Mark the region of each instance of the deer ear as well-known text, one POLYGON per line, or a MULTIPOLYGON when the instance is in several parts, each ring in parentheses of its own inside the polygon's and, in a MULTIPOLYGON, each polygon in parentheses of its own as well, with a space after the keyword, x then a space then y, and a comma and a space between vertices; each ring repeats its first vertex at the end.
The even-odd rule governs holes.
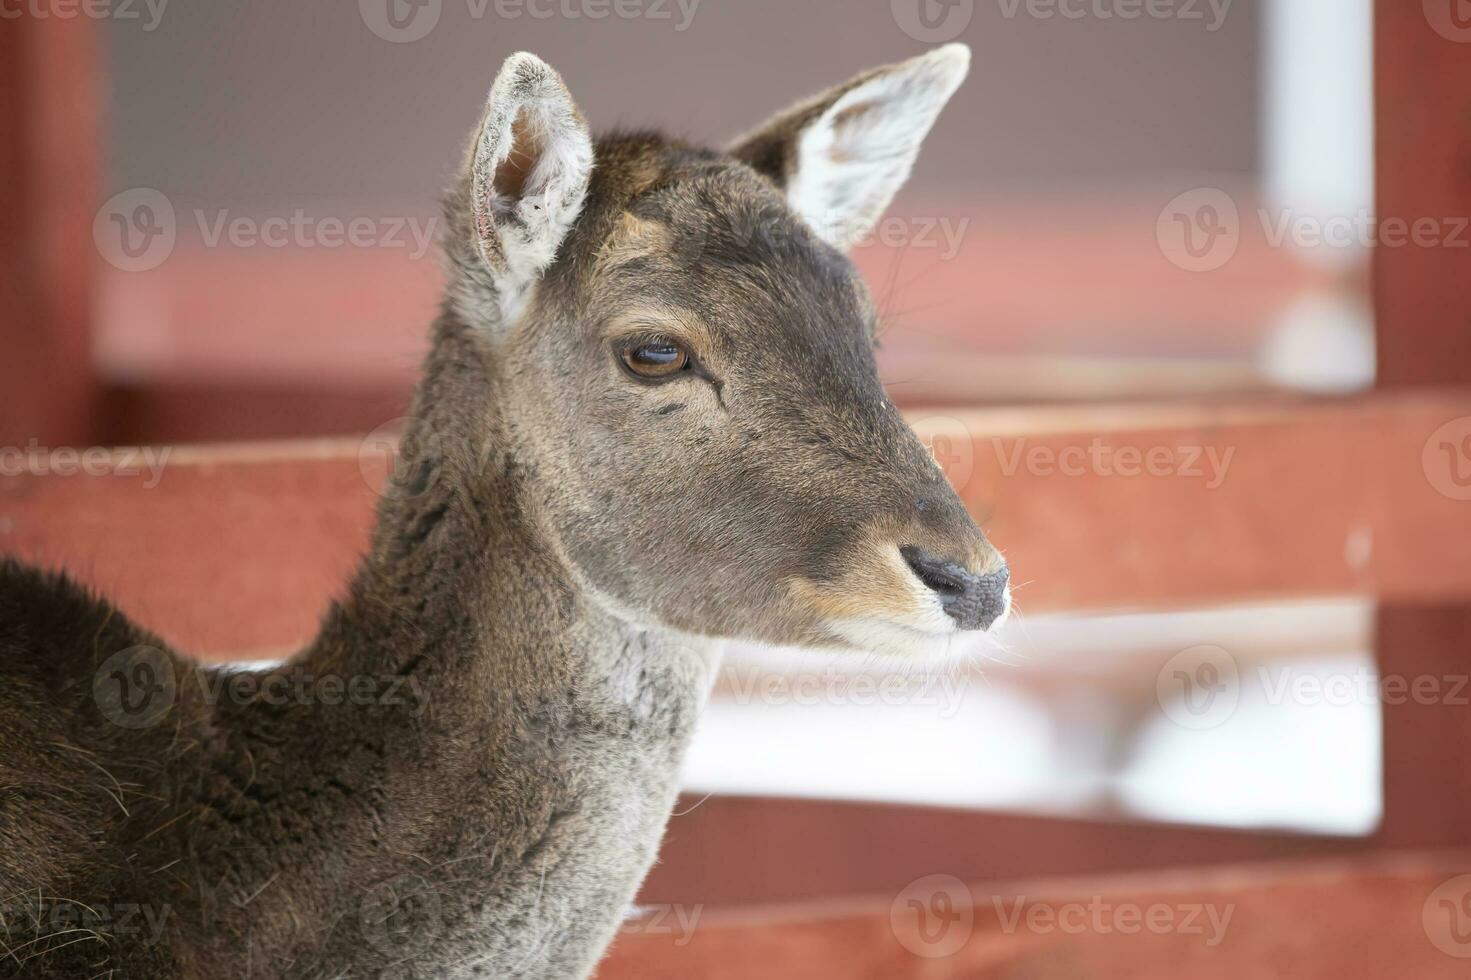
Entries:
POLYGON ((923 140, 941 110, 967 74, 971 53, 966 45, 954 42, 907 61, 873 69, 834 89, 782 112, 757 130, 735 142, 728 152, 768 177, 786 192, 789 204, 827 241, 844 250, 873 228, 909 173, 923 140))
POLYGON ((508 57, 493 83, 471 153, 471 181, 473 229, 479 254, 504 294, 517 294, 551 264, 562 242, 581 211, 593 164, 592 142, 585 121, 557 72, 536 56, 523 51, 508 57))

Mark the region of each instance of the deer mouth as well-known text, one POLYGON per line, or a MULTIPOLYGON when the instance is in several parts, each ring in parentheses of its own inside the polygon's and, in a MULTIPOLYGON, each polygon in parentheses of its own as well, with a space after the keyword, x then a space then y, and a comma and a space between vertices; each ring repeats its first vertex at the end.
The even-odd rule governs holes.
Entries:
POLYGON ((790 585, 799 603, 815 616, 832 639, 858 650, 913 659, 942 659, 971 649, 1010 614, 1010 596, 1003 565, 999 573, 974 574, 951 562, 938 569, 918 560, 911 549, 888 544, 865 548, 847 572, 828 582, 798 577, 790 585))
POLYGON ((826 627, 846 644, 862 651, 920 662, 935 662, 948 660, 970 647, 972 635, 953 628, 943 632, 920 629, 878 616, 828 620, 826 627))

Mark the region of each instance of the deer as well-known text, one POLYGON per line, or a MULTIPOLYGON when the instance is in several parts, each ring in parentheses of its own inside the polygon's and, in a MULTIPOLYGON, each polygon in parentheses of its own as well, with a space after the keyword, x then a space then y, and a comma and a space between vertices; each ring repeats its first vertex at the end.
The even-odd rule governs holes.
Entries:
POLYGON ((196 663, 67 575, 5 558, 0 571, 0 970, 23 976, 580 978, 594 974, 654 860, 679 787, 680 763, 729 642, 853 651, 917 662, 982 643, 1011 607, 1007 566, 886 393, 874 361, 877 309, 847 251, 877 222, 910 172, 922 141, 969 69, 969 48, 954 43, 865 73, 788 109, 721 150, 646 131, 593 136, 560 75, 537 56, 518 52, 501 66, 444 207, 445 290, 397 459, 377 503, 376 525, 362 560, 306 647, 280 663, 246 671, 196 663))

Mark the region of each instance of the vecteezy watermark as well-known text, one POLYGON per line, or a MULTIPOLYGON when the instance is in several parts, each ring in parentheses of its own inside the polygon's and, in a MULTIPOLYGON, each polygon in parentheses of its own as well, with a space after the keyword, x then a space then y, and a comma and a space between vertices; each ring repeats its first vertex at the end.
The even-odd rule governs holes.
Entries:
POLYGON ((722 672, 722 683, 729 688, 731 700, 742 705, 757 703, 776 706, 915 706, 935 708, 941 718, 954 718, 965 701, 969 675, 944 671, 883 674, 848 673, 833 669, 796 673, 767 671, 756 665, 728 667, 722 672))
POLYGON ((291 704, 306 705, 406 706, 414 715, 422 711, 426 703, 426 694, 419 677, 412 674, 359 674, 315 673, 301 665, 287 665, 264 670, 219 670, 200 672, 197 677, 207 703, 260 703, 275 706, 291 704))
MULTIPOLYGON (((840 211, 805 214, 804 221, 825 241, 842 244, 846 248, 859 249, 876 246, 896 250, 937 253, 940 261, 949 261, 958 256, 971 223, 971 218, 942 215, 888 215, 875 222, 840 211)), ((780 256, 792 249, 791 214, 786 208, 763 206, 742 213, 718 225, 703 225, 695 229, 683 231, 669 247, 669 254, 676 263, 685 267, 702 266, 713 248, 724 254, 740 251, 759 251, 780 256)))
POLYGON ((1171 477, 1202 480, 1207 489, 1216 490, 1225 480, 1235 452, 1235 446, 1222 448, 1206 445, 1112 446, 1096 435, 1087 445, 1075 444, 1059 448, 1051 445, 1030 445, 1027 437, 1007 438, 994 437, 990 440, 1003 476, 1010 477, 1023 470, 1033 476, 1045 477, 1056 476, 1071 477, 1096 476, 1108 478, 1171 477))
POLYGON ((680 948, 687 946, 692 940, 704 908, 703 904, 688 905, 677 903, 635 907, 617 930, 619 935, 640 935, 673 936, 673 946, 680 948))
POLYGON ((178 682, 172 658, 164 651, 148 645, 138 645, 114 653, 100 664, 93 677, 93 697, 103 717, 115 725, 128 729, 140 729, 152 727, 167 717, 177 699, 178 682))
POLYGON ((1228 720, 1234 713, 1240 698, 1239 672, 1235 658, 1222 647, 1211 645, 1198 645, 1178 652, 1165 663, 1157 675, 1156 684, 1157 701, 1165 715, 1181 727, 1194 730, 1214 728, 1228 720))
MULTIPOLYGON (((1352 250, 1374 248, 1426 248, 1471 249, 1471 216, 1422 217, 1380 217, 1367 209, 1336 215, 1303 214, 1290 208, 1258 208, 1254 215, 1264 241, 1272 248, 1352 250)), ((1156 222, 1156 240, 1166 259, 1186 271, 1207 272, 1223 268, 1237 254, 1246 228, 1237 202, 1221 188, 1197 188, 1176 196, 1163 208, 1156 222)))
POLYGON ((974 0, 890 0, 891 14, 897 26, 908 36, 919 42, 933 44, 951 41, 960 36, 969 24, 974 13, 974 0))
POLYGON ((238 248, 385 248, 406 250, 409 258, 417 260, 428 254, 434 242, 438 225, 437 219, 402 216, 368 217, 313 216, 298 207, 288 214, 263 217, 232 216, 227 209, 195 209, 193 213, 204 245, 211 248, 227 245, 238 248))
POLYGON ((21 18, 70 20, 81 17, 93 20, 143 21, 142 30, 149 33, 158 27, 169 0, 0 0, 0 21, 21 18))
POLYGON ((1422 905, 1422 925, 1427 936, 1437 949, 1449 956, 1462 959, 1471 958, 1471 875, 1461 875, 1443 882, 1431 892, 1422 905))
MULTIPOLYGON (((690 28, 702 0, 464 0, 468 17, 476 21, 492 16, 499 20, 514 21, 523 18, 538 20, 599 21, 608 19, 641 20, 672 23, 674 31, 681 33, 690 28)), ((444 0, 359 0, 359 13, 363 22, 375 36, 392 43, 409 43, 422 39, 436 28, 443 12, 444 0)))
POLYGON ((100 207, 94 218, 93 229, 94 242, 105 261, 122 271, 133 272, 156 268, 172 254, 177 238, 176 215, 171 201, 161 192, 152 188, 135 188, 113 195, 100 207))
POLYGON ((1003 933, 1012 934, 1022 931, 1037 935, 1082 935, 1139 934, 1199 936, 1207 947, 1215 947, 1223 941, 1235 910, 1235 903, 1167 902, 1138 903, 1112 900, 1095 894, 1086 900, 1059 902, 1030 900, 1025 895, 1008 899, 993 895, 992 903, 1003 933))
POLYGON ((891 215, 882 218, 871 226, 854 224, 852 216, 827 220, 818 217, 816 227, 829 240, 839 240, 851 243, 851 248, 861 248, 876 245, 891 249, 934 250, 942 261, 949 261, 957 256, 970 225, 970 218, 966 217, 957 220, 944 216, 908 216, 891 215), (842 238, 831 238, 839 234, 842 238))
POLYGON ((17 891, 0 897, 0 942, 13 951, 23 950, 22 960, 44 957, 48 951, 81 939, 85 934, 102 943, 115 940, 136 946, 153 946, 161 940, 173 910, 171 905, 133 902, 80 902, 49 894, 41 889, 17 891))
POLYGON ((1401 248, 1405 247, 1471 249, 1471 218, 1459 216, 1441 218, 1421 217, 1413 220, 1399 217, 1380 218, 1367 210, 1326 217, 1297 213, 1290 209, 1275 211, 1260 208, 1258 215, 1267 243, 1274 249, 1289 245, 1299 248, 1401 248))
POLYGON ((358 453, 359 470, 368 486, 385 498, 397 500, 413 500, 429 491, 438 481, 442 464, 442 454, 437 430, 426 420, 416 420, 409 417, 400 417, 380 425, 362 439, 358 453))
POLYGON ((1194 272, 1213 271, 1222 267, 1234 257, 1240 245, 1241 223, 1239 209, 1231 196, 1219 188, 1198 188, 1178 195, 1163 208, 1157 220, 1156 239, 1165 257, 1180 268, 1194 272))
POLYGON ((923 444, 929 452, 933 461, 956 491, 963 492, 969 483, 974 471, 974 440, 969 428, 960 420, 951 416, 937 415, 924 415, 909 418, 911 425, 923 444))
POLYGON ((1471 3, 1466 0, 1422 0, 1422 6, 1427 20, 1433 29, 1444 38, 1459 43, 1471 43, 1471 3))
MULTIPOLYGON (((1233 903, 1159 901, 1147 903, 1120 901, 1098 895, 1064 901, 1034 899, 1024 895, 1006 896, 993 894, 989 898, 1001 931, 1009 935, 1023 932, 1035 935, 1131 935, 1140 934, 1198 936, 1206 947, 1217 947, 1225 938, 1236 907, 1233 903)), ((900 945, 917 957, 942 959, 962 951, 975 930, 975 899, 967 885, 953 875, 937 874, 920 878, 906 886, 891 903, 890 926, 900 945)))
POLYGON ((609 19, 671 21, 675 32, 681 33, 690 27, 702 0, 466 0, 472 18, 483 18, 489 8, 497 19, 514 20, 524 17, 539 20, 604 20, 609 19))
POLYGON ((1397 706, 1401 705, 1471 707, 1471 674, 1408 674, 1380 673, 1367 666, 1311 668, 1296 664, 1260 664, 1245 672, 1230 653, 1217 645, 1198 645, 1176 653, 1162 667, 1156 677, 1156 693, 1161 710, 1173 722, 1186 729, 1201 730, 1219 727, 1233 716, 1248 688, 1260 702, 1272 708, 1290 704, 1304 707, 1397 706))
MULTIPOLYGON (((236 214, 225 208, 195 208, 186 212, 203 247, 294 249, 380 248, 405 250, 411 260, 420 260, 431 251, 438 229, 438 219, 414 216, 314 215, 299 207, 286 213, 261 216, 236 214)), ((168 197, 154 188, 137 188, 117 193, 101 206, 93 221, 93 237, 100 254, 110 264, 123 271, 136 272, 157 268, 172 255, 179 237, 179 215, 168 197)))
POLYGON ((144 489, 154 489, 161 481, 172 447, 44 447, 34 437, 24 447, 0 446, 0 478, 24 476, 99 476, 144 477, 144 489))
POLYGON ((240 704, 404 707, 413 714, 421 713, 428 699, 420 679, 412 674, 356 674, 316 673, 301 665, 285 665, 262 670, 220 668, 203 670, 179 669, 170 654, 153 646, 137 645, 112 654, 100 664, 93 677, 93 697, 103 717, 115 725, 133 730, 151 727, 165 720, 180 699, 181 684, 195 683, 204 704, 240 704))
POLYGON ((945 958, 959 952, 968 942, 974 930, 974 906, 969 888, 959 879, 949 874, 934 874, 915 880, 898 893, 891 904, 890 915, 891 930, 902 947, 914 955, 929 959, 945 958))
POLYGON ((1173 20, 1202 23, 1207 32, 1215 33, 1223 26, 1235 0, 996 0, 1005 20, 1011 20, 1022 14, 1037 20, 1063 19, 1070 20, 1173 20))
POLYGON ((1261 665, 1254 671, 1268 705, 1292 704, 1341 706, 1360 705, 1471 706, 1471 674, 1421 675, 1380 674, 1366 666, 1330 672, 1305 671, 1290 665, 1271 666, 1261 665))
POLYGON ((1428 481, 1437 492, 1453 500, 1471 501, 1471 416, 1450 420, 1435 430, 1427 440, 1422 451, 1422 466, 1428 481))

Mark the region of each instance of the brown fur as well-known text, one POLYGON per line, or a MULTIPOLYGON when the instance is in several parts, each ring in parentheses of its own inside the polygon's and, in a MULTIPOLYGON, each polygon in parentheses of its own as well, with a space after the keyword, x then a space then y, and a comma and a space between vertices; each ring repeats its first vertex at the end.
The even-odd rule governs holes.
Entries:
MULTIPOLYGON (((261 684, 305 680, 299 700, 230 692, 222 672, 202 669, 66 579, 0 561, 0 975, 75 977, 583 976, 593 967, 650 862, 676 790, 678 762, 712 675, 721 638, 851 647, 832 615, 902 615, 916 587, 890 553, 899 544, 919 546, 980 571, 1000 562, 882 390, 871 355, 874 309, 851 263, 789 212, 778 184, 735 158, 647 133, 603 138, 581 212, 514 323, 501 317, 517 247, 512 207, 568 112, 548 116, 547 129, 503 184, 476 153, 447 201, 450 283, 393 483, 383 501, 370 551, 313 642, 288 663, 254 676, 261 684), (625 377, 611 353, 618 338, 641 331, 686 339, 707 373, 653 386, 625 377), (119 678, 171 679, 174 694, 150 725, 121 725, 105 694, 119 678), (126 906, 150 908, 162 927, 142 938, 118 924, 126 906), (327 678, 363 680, 367 703, 329 703, 327 678), (61 908, 92 910, 84 929, 67 926, 61 908)), ((515 91, 559 84, 539 62, 520 61, 515 91)))

